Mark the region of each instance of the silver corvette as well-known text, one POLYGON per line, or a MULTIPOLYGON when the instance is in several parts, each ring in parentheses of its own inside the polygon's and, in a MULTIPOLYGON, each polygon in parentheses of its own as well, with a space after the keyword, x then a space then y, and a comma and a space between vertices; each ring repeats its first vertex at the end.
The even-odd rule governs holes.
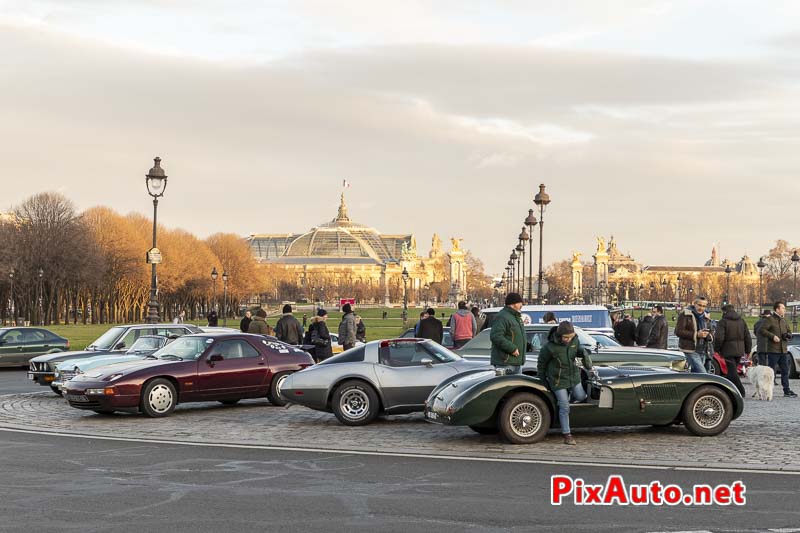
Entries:
POLYGON ((280 386, 280 395, 289 402, 303 405, 313 409, 334 413, 340 422, 346 425, 355 426, 368 424, 382 412, 388 414, 401 414, 424 410, 425 401, 432 390, 442 381, 464 371, 491 367, 485 362, 468 361, 431 340, 402 338, 400 339, 372 341, 362 346, 353 348, 306 369, 289 375, 280 386))

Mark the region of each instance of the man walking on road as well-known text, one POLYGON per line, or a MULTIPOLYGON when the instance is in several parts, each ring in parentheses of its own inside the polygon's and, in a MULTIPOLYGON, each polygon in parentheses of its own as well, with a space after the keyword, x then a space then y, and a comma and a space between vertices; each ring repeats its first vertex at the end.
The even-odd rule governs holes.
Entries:
POLYGON ((782 301, 776 301, 773 307, 773 311, 770 317, 766 319, 760 330, 760 335, 766 338, 767 365, 774 369, 776 366, 780 369, 781 377, 781 383, 785 397, 796 398, 797 394, 792 391, 789 387, 789 365, 788 341, 792 336, 791 331, 785 318, 786 304, 782 301))
POLYGON ((419 321, 416 337, 430 339, 437 343, 441 344, 443 339, 443 325, 441 321, 435 317, 435 309, 430 308, 424 313, 425 317, 419 321))
POLYGON ((343 346, 345 351, 355 346, 356 338, 356 326, 355 315, 350 304, 347 303, 342 306, 342 310, 344 314, 338 328, 338 343, 343 346))
POLYGON ((527 341, 524 324, 520 311, 524 302, 520 295, 512 292, 507 295, 505 301, 505 307, 493 318, 490 337, 491 343, 491 364, 496 368, 505 370, 507 374, 521 374, 521 368, 525 364, 527 341))
POLYGON ((474 315, 469 310, 466 301, 460 301, 458 304, 458 311, 451 316, 448 325, 451 329, 451 333, 454 340, 454 348, 460 348, 470 340, 477 334, 477 323, 474 315))
POLYGON ((653 320, 649 335, 646 341, 646 348, 667 349, 668 341, 668 325, 661 305, 655 305, 653 309, 653 320))
POLYGON ((304 333, 299 321, 293 316, 291 305, 283 305, 282 312, 282 316, 278 321, 274 329, 275 336, 281 341, 291 345, 298 345, 302 344, 304 333))

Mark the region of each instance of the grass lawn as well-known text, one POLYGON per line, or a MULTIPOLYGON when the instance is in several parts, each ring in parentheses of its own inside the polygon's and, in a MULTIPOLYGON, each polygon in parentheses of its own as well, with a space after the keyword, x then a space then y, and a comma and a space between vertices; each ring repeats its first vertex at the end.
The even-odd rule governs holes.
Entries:
MULTIPOLYGON (((374 340, 399 336, 405 331, 401 317, 402 309, 395 308, 355 310, 363 318, 366 327, 368 340, 374 340), (382 319, 383 310, 387 312, 387 319, 382 319)), ((45 328, 70 340, 72 350, 82 350, 115 324, 81 324, 73 325, 52 325, 45 328)), ((335 311, 329 311, 328 326, 332 332, 336 332, 341 319, 342 313, 335 311)), ((408 309, 408 324, 410 328, 418 320, 421 309, 408 309)), ((441 319, 445 322, 454 311, 453 309, 437 309, 437 316, 441 319), (444 319, 442 319, 441 313, 445 314, 444 319)), ((270 326, 274 327, 280 315, 272 315, 267 317, 267 322, 270 326)), ((233 319, 229 318, 227 322, 229 327, 238 328, 240 318, 233 319)), ((309 324, 315 313, 309 311, 306 315, 309 324)), ((296 312, 295 317, 302 322, 303 312, 296 312)), ((206 322, 191 321, 197 325, 205 325, 206 322)), ((223 320, 220 318, 219 325, 223 326, 223 320)))

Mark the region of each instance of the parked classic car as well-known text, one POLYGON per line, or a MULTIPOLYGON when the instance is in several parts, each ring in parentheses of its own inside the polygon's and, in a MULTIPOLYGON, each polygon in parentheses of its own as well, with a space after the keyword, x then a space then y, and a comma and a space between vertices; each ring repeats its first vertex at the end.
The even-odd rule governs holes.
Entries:
POLYGON ((154 335, 146 335, 138 338, 130 348, 123 354, 110 353, 104 356, 98 356, 79 359, 71 359, 57 364, 55 370, 55 379, 51 385, 63 390, 63 384, 71 379, 76 375, 101 366, 145 359, 178 337, 174 336, 169 337, 154 335))
MULTIPOLYGON (((574 327, 582 347, 592 351, 592 361, 599 366, 617 366, 622 367, 637 366, 670 368, 674 370, 685 370, 685 355, 679 352, 644 348, 617 346, 598 347, 597 341, 579 327, 574 327)), ((532 349, 526 355, 526 363, 523 368, 524 373, 535 374, 539 351, 547 342, 548 334, 554 325, 548 324, 525 325, 526 334, 532 349)), ((491 328, 482 331, 456 352, 463 357, 470 360, 489 361, 491 353, 491 328)))
POLYGON ((291 374, 313 364, 311 357, 306 352, 266 336, 239 333, 235 334, 200 334, 183 336, 153 354, 155 358, 101 367, 77 376, 65 384, 65 398, 72 407, 91 410, 104 414, 120 411, 140 412, 150 417, 162 417, 170 414, 179 402, 218 401, 227 405, 232 405, 245 398, 267 397, 273 405, 286 405, 279 391, 279 385, 291 374))
MULTIPOLYGON (((722 433, 743 411, 744 401, 735 387, 726 379, 716 375, 678 372, 662 369, 619 369, 611 367, 595 367, 585 382, 589 395, 586 403, 572 404, 570 412, 570 426, 575 428, 604 426, 667 425, 682 423, 693 435, 712 436, 722 433)), ((541 441, 550 429, 558 426, 556 398, 540 378, 526 375, 508 375, 490 371, 475 371, 445 380, 426 399, 424 414, 427 421, 447 425, 468 426, 480 434, 500 434, 512 444, 527 444, 541 441)))
POLYGON ((27 378, 43 386, 49 386, 55 393, 60 395, 61 391, 53 385, 55 378, 55 368, 58 363, 66 360, 108 355, 109 353, 122 354, 140 337, 144 335, 179 336, 202 332, 198 327, 190 324, 137 324, 133 325, 124 325, 112 327, 82 351, 72 351, 40 356, 31 359, 27 378))
POLYGON ((288 401, 326 412, 333 412, 339 421, 346 425, 357 426, 368 424, 376 418, 380 412, 391 414, 409 413, 422 410, 426 399, 431 390, 443 380, 468 370, 479 368, 489 368, 487 364, 467 361, 437 343, 424 339, 399 339, 372 341, 363 346, 353 348, 330 358, 310 368, 289 376, 281 386, 281 393, 288 401))
POLYGON ((28 366, 31 358, 44 354, 50 354, 68 351, 71 343, 66 339, 42 328, 30 327, 7 327, 0 329, 0 367, 15 366, 28 366))

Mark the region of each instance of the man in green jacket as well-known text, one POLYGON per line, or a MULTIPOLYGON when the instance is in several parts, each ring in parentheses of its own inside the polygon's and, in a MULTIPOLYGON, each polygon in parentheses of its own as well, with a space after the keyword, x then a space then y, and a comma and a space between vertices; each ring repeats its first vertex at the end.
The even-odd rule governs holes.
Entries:
POLYGON ((773 306, 773 314, 767 318, 759 330, 759 335, 766 340, 767 363, 770 368, 779 368, 781 373, 781 382, 784 392, 784 396, 790 398, 796 398, 797 394, 790 389, 789 382, 789 364, 788 341, 792 336, 789 326, 785 318, 786 306, 783 301, 777 301, 773 306))
POLYGON ((524 325, 520 311, 524 302, 518 293, 510 292, 506 297, 505 306, 494 318, 491 324, 491 364, 497 368, 504 369, 507 374, 520 374, 525 361, 527 341, 524 325))
POLYGON ((549 386, 557 399, 560 424, 565 444, 572 445, 576 444, 575 440, 571 434, 569 423, 569 408, 570 393, 574 401, 583 402, 587 396, 581 382, 580 370, 575 363, 575 358, 582 358, 584 368, 591 371, 592 363, 589 353, 581 346, 571 323, 563 320, 557 327, 549 342, 540 350, 537 363, 537 373, 540 378, 545 378, 549 386))

